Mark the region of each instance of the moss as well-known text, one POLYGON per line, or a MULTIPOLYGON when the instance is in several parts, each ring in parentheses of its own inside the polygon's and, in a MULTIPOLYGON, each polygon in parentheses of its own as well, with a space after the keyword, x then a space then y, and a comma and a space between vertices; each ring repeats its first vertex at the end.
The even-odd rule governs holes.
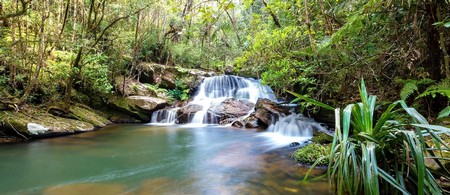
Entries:
POLYGON ((16 136, 18 132, 27 136, 35 137, 40 136, 46 136, 66 134, 77 132, 81 132, 94 130, 94 126, 88 122, 81 121, 72 119, 55 116, 52 115, 39 108, 27 108, 26 110, 22 110, 18 112, 12 111, 4 111, 0 113, 0 123, 2 124, 6 134, 10 134, 16 136), (44 126, 50 129, 41 135, 34 135, 28 131, 27 124, 30 123, 35 123, 44 126))
MULTIPOLYGON (((315 143, 311 143, 301 148, 294 152, 293 156, 296 161, 300 163, 309 164, 313 164, 318 159, 324 156, 328 156, 331 150, 330 145, 323 145, 315 143)), ((317 165, 320 166, 324 166, 328 165, 329 160, 330 159, 326 158, 320 161, 317 165)))
POLYGON ((96 127, 103 127, 112 122, 109 121, 109 120, 94 112, 93 110, 86 106, 80 104, 76 104, 78 105, 71 106, 70 111, 70 116, 77 119, 81 121, 88 122, 92 124, 96 127))

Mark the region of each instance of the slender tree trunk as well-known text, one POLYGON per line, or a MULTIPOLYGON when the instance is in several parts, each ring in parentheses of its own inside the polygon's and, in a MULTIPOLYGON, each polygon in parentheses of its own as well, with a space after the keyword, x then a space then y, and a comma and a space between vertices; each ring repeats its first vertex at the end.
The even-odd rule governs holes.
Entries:
POLYGON ((235 22, 227 10, 225 10, 226 13, 232 25, 233 29, 235 32, 238 42, 239 45, 243 45, 241 43, 241 41, 238 30, 236 26, 236 23, 235 22))
MULTIPOLYGON (((439 38, 440 48, 442 51, 444 58, 444 65, 446 78, 449 79, 450 77, 450 57, 447 51, 446 44, 445 46, 445 41, 444 30, 442 26, 440 26, 439 28, 438 26, 439 38)), ((442 19, 440 7, 437 7, 436 10, 437 19, 438 21, 442 21, 442 19)))
POLYGON ((39 32, 38 34, 40 35, 39 40, 37 55, 38 56, 36 66, 33 76, 30 77, 30 80, 26 88, 24 93, 20 99, 19 100, 18 104, 20 105, 26 102, 27 98, 28 99, 35 87, 40 74, 41 69, 44 65, 44 62, 46 58, 45 44, 46 40, 45 31, 45 23, 48 18, 49 11, 47 10, 49 6, 48 4, 48 0, 45 0, 43 4, 41 14, 42 14, 41 18, 41 22, 39 32))
POLYGON ((309 16, 308 5, 308 0, 304 0, 304 12, 305 22, 307 26, 308 33, 310 44, 311 47, 314 52, 315 52, 315 46, 313 36, 311 30, 311 25, 309 16))
POLYGON ((327 31, 328 36, 329 35, 332 35, 333 31, 333 27, 331 22, 325 12, 325 7, 323 3, 323 0, 318 0, 321 10, 324 20, 327 31))
POLYGON ((279 28, 281 28, 282 27, 277 17, 273 11, 271 9, 267 8, 267 4, 264 0, 260 0, 266 9, 267 9, 273 20, 275 25, 279 28))

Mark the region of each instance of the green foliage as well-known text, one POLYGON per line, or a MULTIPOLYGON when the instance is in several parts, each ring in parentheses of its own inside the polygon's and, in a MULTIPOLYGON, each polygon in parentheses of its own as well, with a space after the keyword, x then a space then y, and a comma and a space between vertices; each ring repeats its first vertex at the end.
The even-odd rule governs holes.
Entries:
POLYGON ((445 79, 440 82, 434 85, 429 86, 425 91, 418 96, 417 96, 416 100, 418 98, 426 97, 424 96, 430 96, 434 98, 438 95, 441 95, 445 97, 450 98, 450 79, 445 79))
POLYGON ((168 90, 163 88, 160 88, 159 85, 156 84, 156 85, 151 84, 147 83, 145 85, 148 89, 157 93, 168 93, 168 90))
POLYGON ((406 100, 409 97, 415 92, 419 93, 419 87, 426 86, 435 82, 435 81, 428 78, 424 78, 426 79, 416 80, 409 79, 405 81, 399 81, 404 83, 404 85, 400 93, 400 97, 402 100, 406 100))
POLYGON ((85 63, 86 63, 81 72, 82 81, 84 86, 93 90, 97 92, 104 93, 111 93, 113 88, 108 78, 109 74, 109 67, 105 64, 107 60, 107 57, 101 54, 90 55, 86 56, 85 63))
POLYGON ((176 100, 180 100, 184 101, 189 99, 189 94, 190 90, 188 87, 182 80, 178 79, 177 79, 175 83, 177 88, 170 90, 167 91, 167 95, 171 98, 176 100))
POLYGON ((300 163, 311 164, 315 163, 318 159, 320 159, 317 164, 317 165, 322 166, 327 166, 329 162, 329 158, 326 158, 330 152, 330 145, 323 145, 315 143, 311 143, 301 148, 294 152, 292 156, 293 156, 296 161, 300 163))
POLYGON ((199 67, 201 60, 201 52, 200 48, 193 45, 183 44, 179 43, 181 44, 175 44, 170 46, 170 53, 172 56, 174 63, 176 64, 183 65, 181 66, 192 68, 199 67))
MULTIPOLYGON (((443 160, 442 156, 434 152, 450 149, 439 136, 441 134, 450 133, 450 129, 441 126, 429 125, 425 118, 413 108, 408 107, 404 101, 400 100, 393 103, 377 118, 375 118, 376 96, 368 96, 364 80, 359 88, 361 102, 347 105, 341 116, 340 109, 336 109, 336 115, 340 116, 336 122, 336 129, 330 155, 330 162, 328 168, 328 175, 333 186, 338 194, 380 194, 380 192, 398 192, 409 194, 408 189, 414 189, 419 194, 442 194, 442 190, 436 182, 431 172, 425 165, 424 158, 433 158, 444 171, 445 169, 438 159, 443 160), (395 119, 400 113, 406 114, 403 122, 395 119), (433 145, 429 146, 425 141, 426 136, 432 140, 433 145), (395 110, 400 105, 401 109, 395 110)), ((449 171, 440 174, 444 177, 448 177, 449 171)))
POLYGON ((450 106, 447 106, 447 107, 440 111, 438 115, 438 118, 441 118, 446 117, 450 115, 450 106))

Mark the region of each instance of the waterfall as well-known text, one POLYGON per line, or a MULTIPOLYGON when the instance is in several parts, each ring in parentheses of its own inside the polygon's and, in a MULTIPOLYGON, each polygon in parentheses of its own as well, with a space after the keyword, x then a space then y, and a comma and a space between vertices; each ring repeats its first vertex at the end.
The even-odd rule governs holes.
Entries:
POLYGON ((151 119, 151 123, 170 124, 175 124, 176 120, 176 114, 179 109, 180 108, 172 108, 170 109, 164 109, 153 112, 151 119))
POLYGON ((267 133, 263 135, 271 138, 271 144, 278 146, 285 146, 291 143, 295 142, 299 143, 308 141, 313 135, 314 131, 319 131, 328 132, 327 128, 322 126, 313 119, 304 116, 301 114, 294 113, 286 116, 280 116, 278 120, 273 122, 267 129, 267 133))
POLYGON ((188 104, 194 104, 202 106, 202 110, 195 113, 190 123, 195 124, 218 124, 219 121, 207 111, 214 105, 218 105, 228 98, 244 99, 254 104, 260 98, 267 98, 275 102, 276 98, 271 88, 265 85, 261 84, 259 80, 228 75, 218 76, 205 78, 199 87, 193 101, 188 104))

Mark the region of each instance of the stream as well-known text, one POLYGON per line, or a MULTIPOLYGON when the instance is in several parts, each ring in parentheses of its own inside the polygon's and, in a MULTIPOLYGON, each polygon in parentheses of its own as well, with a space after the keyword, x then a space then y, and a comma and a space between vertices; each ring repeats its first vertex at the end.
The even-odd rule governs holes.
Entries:
MULTIPOLYGON (((215 126, 192 127, 186 126, 156 126, 141 124, 112 125, 97 131, 55 138, 38 140, 26 143, 0 145, 0 194, 140 194, 329 194, 328 181, 322 179, 302 183, 300 182, 308 168, 297 165, 289 156, 296 148, 274 147, 269 136, 264 136, 256 131, 215 126)), ((312 175, 317 175, 325 170, 315 170, 312 175)))

